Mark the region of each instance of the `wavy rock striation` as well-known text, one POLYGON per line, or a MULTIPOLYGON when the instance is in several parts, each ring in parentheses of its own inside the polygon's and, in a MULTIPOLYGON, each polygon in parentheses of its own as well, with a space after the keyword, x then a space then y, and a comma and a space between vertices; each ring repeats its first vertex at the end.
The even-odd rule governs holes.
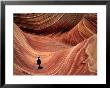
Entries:
POLYGON ((14 66, 13 64, 14 70, 14 75, 96 75, 97 73, 97 14, 90 14, 82 13, 84 14, 76 13, 32 13, 28 14, 14 14, 14 22, 13 26, 14 30, 14 66), (37 70, 37 66, 35 62, 37 56, 40 56, 41 58, 43 69, 37 70))

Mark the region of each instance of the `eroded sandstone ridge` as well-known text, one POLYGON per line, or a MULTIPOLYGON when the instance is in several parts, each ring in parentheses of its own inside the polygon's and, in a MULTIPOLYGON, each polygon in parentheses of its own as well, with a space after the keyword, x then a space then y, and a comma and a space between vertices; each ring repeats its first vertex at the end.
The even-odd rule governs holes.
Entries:
POLYGON ((97 73, 97 14, 89 13, 90 14, 82 13, 29 13, 27 14, 14 14, 14 22, 13 26, 14 36, 14 66, 13 64, 14 70, 14 75, 96 75, 97 73), (40 56, 41 58, 43 69, 37 70, 37 66, 35 62, 37 56, 40 56))

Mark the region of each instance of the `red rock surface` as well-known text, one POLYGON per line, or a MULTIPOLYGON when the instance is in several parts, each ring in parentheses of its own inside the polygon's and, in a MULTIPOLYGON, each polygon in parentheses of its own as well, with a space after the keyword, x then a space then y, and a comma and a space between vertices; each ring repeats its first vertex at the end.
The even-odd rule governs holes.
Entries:
POLYGON ((13 63, 14 71, 14 75, 96 75, 97 73, 97 14, 89 14, 63 13, 49 13, 45 14, 41 13, 37 14, 14 14, 14 64, 13 63), (37 69, 38 66, 36 64, 36 57, 40 55, 42 61, 41 66, 43 66, 43 69, 37 69))

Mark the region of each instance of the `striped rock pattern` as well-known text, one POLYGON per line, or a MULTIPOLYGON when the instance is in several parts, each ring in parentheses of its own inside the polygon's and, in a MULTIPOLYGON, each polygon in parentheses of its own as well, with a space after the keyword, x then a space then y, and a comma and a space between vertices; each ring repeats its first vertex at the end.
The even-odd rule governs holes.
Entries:
POLYGON ((13 63, 14 71, 14 75, 96 75, 97 73, 97 14, 89 13, 90 14, 82 13, 30 13, 28 14, 14 14, 14 22, 13 26, 14 34, 14 65, 13 63), (41 66, 43 66, 43 69, 37 70, 37 66, 35 62, 37 56, 40 56, 42 61, 41 66))

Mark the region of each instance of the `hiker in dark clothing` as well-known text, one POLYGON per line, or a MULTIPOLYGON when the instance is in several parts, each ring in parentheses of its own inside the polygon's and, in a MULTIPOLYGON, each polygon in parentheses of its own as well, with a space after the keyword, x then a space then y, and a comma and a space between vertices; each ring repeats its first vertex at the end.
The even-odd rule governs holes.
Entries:
POLYGON ((37 60, 37 64, 38 66, 39 64, 38 69, 42 69, 43 67, 40 66, 41 62, 40 57, 36 57, 39 58, 37 60))

